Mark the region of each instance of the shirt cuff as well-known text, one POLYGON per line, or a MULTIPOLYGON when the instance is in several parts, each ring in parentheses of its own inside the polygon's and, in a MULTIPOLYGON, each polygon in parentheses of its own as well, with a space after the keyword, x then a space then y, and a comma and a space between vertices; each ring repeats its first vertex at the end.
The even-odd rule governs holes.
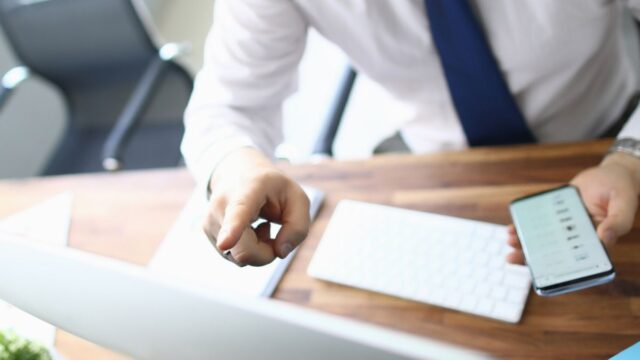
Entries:
POLYGON ((623 128, 617 136, 618 139, 625 138, 632 138, 640 140, 640 105, 633 113, 623 128))
POLYGON ((236 137, 228 140, 222 143, 218 143, 206 150, 200 157, 195 165, 190 168, 196 181, 196 191, 202 193, 208 201, 210 195, 209 184, 213 174, 221 162, 234 151, 239 149, 248 147, 253 148, 258 148, 249 138, 241 137, 236 137))

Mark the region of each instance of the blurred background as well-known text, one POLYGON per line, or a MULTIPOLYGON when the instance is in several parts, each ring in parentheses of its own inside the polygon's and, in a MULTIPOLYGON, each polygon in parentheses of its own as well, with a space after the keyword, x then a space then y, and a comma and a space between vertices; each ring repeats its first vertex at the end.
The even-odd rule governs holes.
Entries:
MULTIPOLYGON (((64 100, 57 88, 41 78, 31 77, 19 86, 0 111, 0 178, 25 177, 35 176, 41 173, 53 151, 64 135, 64 128, 67 116, 64 100)), ((299 91, 284 104, 284 122, 285 142, 278 150, 278 156, 294 161, 307 161, 336 91, 347 62, 341 51, 311 30, 306 53, 300 66, 299 91)), ((372 148, 383 138, 395 130, 397 124, 392 120, 403 118, 400 114, 404 111, 401 104, 396 102, 382 89, 364 76, 358 76, 334 145, 335 158, 356 158, 369 156, 372 148)), ((191 46, 188 53, 176 59, 191 75, 195 75, 202 65, 204 40, 210 28, 213 16, 214 0, 171 1, 167 0, 144 0, 143 3, 150 16, 150 32, 158 47, 167 42, 187 43, 191 46)), ((19 64, 4 33, 0 29, 0 75, 19 64)))

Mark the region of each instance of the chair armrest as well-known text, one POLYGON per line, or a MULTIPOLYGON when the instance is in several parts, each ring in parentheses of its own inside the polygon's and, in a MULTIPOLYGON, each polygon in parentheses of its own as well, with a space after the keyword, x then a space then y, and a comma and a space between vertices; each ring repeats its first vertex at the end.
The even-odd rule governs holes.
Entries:
POLYGON ((357 75, 356 71, 351 66, 347 66, 338 86, 337 93, 331 105, 317 141, 313 149, 313 155, 320 155, 333 156, 333 144, 337 133, 357 75))
POLYGON ((0 87, 0 110, 3 108, 4 104, 7 100, 12 90, 8 89, 4 87, 0 87))
POLYGON ((165 61, 170 61, 183 56, 187 54, 191 51, 191 47, 190 43, 168 43, 163 45, 160 49, 158 53, 161 59, 165 61))
POLYGON ((141 116, 146 109, 154 95, 159 81, 163 75, 164 70, 171 64, 157 55, 150 62, 133 92, 129 100, 108 136, 103 147, 102 157, 103 159, 103 168, 108 171, 116 171, 122 169, 122 154, 123 150, 141 121, 141 116))
POLYGON ((15 88, 30 77, 30 70, 26 67, 22 66, 18 66, 11 69, 4 75, 0 81, 0 110, 4 105, 7 100, 15 88))

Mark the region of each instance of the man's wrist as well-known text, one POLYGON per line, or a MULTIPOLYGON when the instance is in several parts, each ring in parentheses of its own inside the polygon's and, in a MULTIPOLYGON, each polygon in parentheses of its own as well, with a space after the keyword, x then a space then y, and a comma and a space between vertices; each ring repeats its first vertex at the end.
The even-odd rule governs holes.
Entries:
POLYGON ((629 173, 633 179, 636 190, 636 192, 640 192, 640 158, 627 153, 619 152, 612 152, 605 156, 600 165, 605 166, 610 165, 619 166, 626 169, 629 173))
POLYGON ((269 159, 260 151, 253 147, 241 147, 231 151, 222 158, 214 170, 213 170, 209 179, 207 189, 208 195, 210 195, 211 190, 217 179, 221 177, 225 173, 233 173, 236 177, 248 170, 263 166, 271 166, 273 165, 269 159))
POLYGON ((215 163, 211 168, 206 179, 206 196, 207 202, 210 198, 211 194, 211 188, 215 173, 221 166, 224 161, 235 152, 241 149, 248 147, 249 146, 241 146, 234 149, 228 151, 217 159, 215 163))

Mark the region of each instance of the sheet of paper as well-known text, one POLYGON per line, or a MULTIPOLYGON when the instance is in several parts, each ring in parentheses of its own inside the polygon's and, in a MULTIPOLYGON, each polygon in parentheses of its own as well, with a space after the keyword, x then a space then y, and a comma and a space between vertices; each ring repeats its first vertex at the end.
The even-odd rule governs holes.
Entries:
MULTIPOLYGON (((63 193, 35 206, 0 220, 0 232, 5 232, 22 235, 31 239, 58 246, 67 246, 72 211, 73 197, 72 193, 63 193)), ((16 308, 5 302, 0 301, 0 329, 11 328, 22 336, 37 341, 46 346, 53 347, 55 339, 55 327, 32 316, 16 308)))
MULTIPOLYGON (((252 296, 270 296, 275 288, 288 263, 295 253, 283 260, 277 259, 271 264, 261 267, 238 267, 220 256, 209 241, 202 229, 203 219, 207 209, 207 203, 201 191, 195 191, 149 265, 150 270, 178 282, 200 287, 212 291, 221 291, 252 296)), ((311 218, 315 216, 323 199, 322 192, 309 188, 304 188, 312 201, 311 218)), ((273 238, 277 232, 279 226, 271 226, 273 238)))
POLYGON ((66 246, 68 239, 73 201, 73 194, 70 192, 66 192, 49 199, 32 207, 0 220, 0 231, 10 232, 28 237, 32 239, 45 242, 53 245, 66 246))

